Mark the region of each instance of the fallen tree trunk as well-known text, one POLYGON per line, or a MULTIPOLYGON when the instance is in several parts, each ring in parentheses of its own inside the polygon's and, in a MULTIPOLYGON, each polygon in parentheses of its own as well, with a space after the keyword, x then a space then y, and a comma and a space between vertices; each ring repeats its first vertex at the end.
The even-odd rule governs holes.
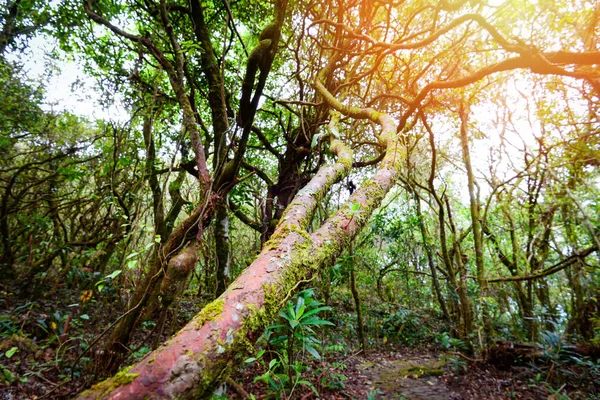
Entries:
POLYGON ((382 130, 378 139, 386 149, 386 155, 374 176, 361 185, 341 208, 317 230, 310 235, 307 230, 316 206, 333 184, 349 172, 352 164, 352 154, 338 139, 331 139, 331 149, 338 157, 337 163, 322 168, 306 187, 301 190, 287 209, 278 227, 257 258, 228 288, 219 298, 207 306, 189 323, 162 346, 148 355, 138 364, 91 388, 80 395, 78 399, 198 399, 210 397, 215 388, 226 378, 235 364, 276 317, 280 309, 301 282, 306 282, 318 270, 331 264, 360 231, 396 181, 404 157, 401 152, 394 122, 389 116, 370 109, 347 108, 330 95, 318 81, 316 87, 332 107, 351 117, 371 120, 380 125, 382 130), (357 212, 355 204, 361 204, 357 212))

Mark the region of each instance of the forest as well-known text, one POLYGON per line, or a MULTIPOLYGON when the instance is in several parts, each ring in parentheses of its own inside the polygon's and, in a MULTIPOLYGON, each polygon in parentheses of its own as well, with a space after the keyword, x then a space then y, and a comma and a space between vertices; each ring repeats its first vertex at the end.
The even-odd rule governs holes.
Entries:
POLYGON ((0 0, 0 398, 12 399, 600 399, 600 1, 587 0, 0 0))

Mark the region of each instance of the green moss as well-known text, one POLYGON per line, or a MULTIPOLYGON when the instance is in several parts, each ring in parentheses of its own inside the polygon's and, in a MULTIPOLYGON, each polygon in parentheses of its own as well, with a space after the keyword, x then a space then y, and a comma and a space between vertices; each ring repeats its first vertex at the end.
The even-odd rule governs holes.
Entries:
POLYGON ((290 225, 283 225, 280 230, 271 235, 270 239, 265 243, 264 248, 271 250, 277 249, 280 245, 283 239, 289 234, 290 230, 290 225))
POLYGON ((344 177, 351 170, 352 166, 352 151, 341 141, 337 139, 333 139, 330 146, 333 151, 337 151, 338 153, 337 163, 342 164, 344 168, 336 174, 336 180, 344 177))
POLYGON ((374 367, 376 365, 372 362, 364 362, 358 367, 362 370, 374 367))
POLYGON ((197 315, 194 319, 195 325, 198 329, 202 327, 206 322, 214 320, 217 317, 223 312, 224 301, 218 299, 206 305, 197 315))
POLYGON ((406 376, 416 379, 426 376, 439 376, 443 375, 444 371, 442 369, 432 368, 428 366, 413 366, 400 370, 399 375, 406 376))
POLYGON ((93 386, 82 394, 83 398, 87 395, 93 394, 100 399, 105 394, 111 393, 113 391, 117 388, 121 386, 129 384, 140 375, 136 373, 130 373, 127 371, 131 370, 134 366, 129 366, 124 368, 112 377, 93 386))
POLYGON ((117 387, 125 385, 130 383, 140 374, 136 373, 131 374, 127 372, 128 370, 126 371, 122 371, 116 374, 113 378, 114 387, 117 387))
POLYGON ((285 224, 281 226, 280 230, 274 233, 266 243, 265 246, 268 250, 273 250, 279 248, 281 243, 291 232, 295 232, 308 239, 310 239, 310 235, 303 229, 299 226, 295 224, 285 224))

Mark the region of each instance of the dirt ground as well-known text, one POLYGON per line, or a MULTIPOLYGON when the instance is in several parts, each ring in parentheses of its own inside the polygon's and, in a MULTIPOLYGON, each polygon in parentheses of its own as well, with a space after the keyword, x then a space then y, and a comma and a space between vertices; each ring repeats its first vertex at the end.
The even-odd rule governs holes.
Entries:
MULTIPOLYGON (((324 399, 331 400, 354 399, 467 400, 521 399, 526 400, 542 399, 547 400, 570 399, 597 399, 593 393, 571 389, 570 397, 565 397, 566 386, 555 391, 543 382, 536 382, 536 374, 529 367, 514 367, 508 370, 501 370, 481 361, 469 361, 460 356, 441 352, 433 348, 414 349, 401 347, 372 351, 366 354, 356 353, 335 361, 329 360, 320 364, 316 363, 305 374, 318 391, 319 397, 306 387, 295 390, 291 397, 287 394, 280 398, 285 399, 324 399), (331 389, 328 384, 328 378, 333 376, 344 376, 338 388, 331 389)), ((227 390, 227 397, 231 399, 243 399, 242 393, 254 395, 256 399, 277 398, 267 390, 267 385, 260 382, 254 382, 254 377, 264 372, 254 364, 232 377, 232 381, 227 390)))

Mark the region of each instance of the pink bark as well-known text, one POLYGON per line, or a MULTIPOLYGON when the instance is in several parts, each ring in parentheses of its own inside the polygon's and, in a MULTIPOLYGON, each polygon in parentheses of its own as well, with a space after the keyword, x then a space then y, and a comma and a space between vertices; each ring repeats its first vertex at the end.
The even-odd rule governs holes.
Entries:
POLYGON ((280 307, 299 281, 310 277, 315 270, 331 264, 361 229, 397 179, 399 168, 403 159, 395 132, 395 123, 386 115, 367 108, 359 117, 372 119, 383 127, 380 142, 386 145, 387 153, 375 175, 357 190, 343 207, 310 236, 305 230, 319 201, 335 181, 350 170, 351 157, 340 141, 332 140, 332 150, 338 153, 340 162, 321 170, 299 194, 288 208, 271 241, 267 243, 258 257, 229 287, 212 306, 208 306, 179 332, 162 346, 147 356, 125 374, 119 374, 81 394, 78 399, 196 399, 209 397, 215 389, 227 376, 246 346, 255 342, 271 319, 275 318, 280 307), (350 212, 350 204, 361 204, 358 212, 350 212), (222 308, 214 305, 222 304, 222 308))

